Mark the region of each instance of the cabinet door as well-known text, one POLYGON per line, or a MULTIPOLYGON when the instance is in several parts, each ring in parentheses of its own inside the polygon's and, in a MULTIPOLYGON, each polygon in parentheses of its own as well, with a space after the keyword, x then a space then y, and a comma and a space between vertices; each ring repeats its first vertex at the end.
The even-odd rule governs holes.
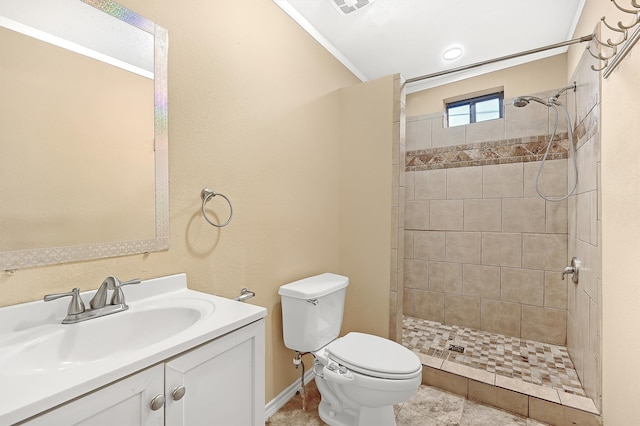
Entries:
POLYGON ((157 365, 125 378, 45 413, 22 424, 33 426, 65 426, 69 425, 88 426, 140 426, 164 426, 164 410, 161 408, 155 411, 151 410, 150 405, 152 399, 157 395, 164 395, 164 365, 157 365))
POLYGON ((264 320, 260 320, 201 346, 166 363, 165 370, 165 392, 167 399, 165 413, 167 425, 174 426, 208 425, 233 426, 264 425, 264 320), (173 397, 174 389, 184 386, 184 397, 177 400, 173 397))

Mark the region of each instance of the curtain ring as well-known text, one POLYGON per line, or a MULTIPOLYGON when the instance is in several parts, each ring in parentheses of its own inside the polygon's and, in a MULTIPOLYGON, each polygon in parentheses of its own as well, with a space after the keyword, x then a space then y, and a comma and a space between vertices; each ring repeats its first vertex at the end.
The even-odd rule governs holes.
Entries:
POLYGON ((204 218, 207 222, 213 226, 218 228, 226 226, 231 220, 233 216, 233 208, 231 203, 228 197, 221 193, 216 193, 208 188, 204 188, 201 192, 202 204, 201 210, 204 218), (207 216, 205 210, 205 204, 211 199, 216 196, 220 196, 226 200, 228 204, 230 209, 230 213, 229 217, 225 222, 221 224, 217 224, 210 220, 207 216))

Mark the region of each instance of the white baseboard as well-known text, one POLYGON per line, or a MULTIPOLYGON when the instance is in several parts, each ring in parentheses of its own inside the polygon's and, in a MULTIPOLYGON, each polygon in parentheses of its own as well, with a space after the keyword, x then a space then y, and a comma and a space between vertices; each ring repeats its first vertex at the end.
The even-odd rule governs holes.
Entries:
MULTIPOLYGON (((289 386, 278 395, 275 398, 265 405, 265 420, 269 419, 273 415, 292 398, 300 388, 300 380, 298 377, 296 381, 289 386)), ((314 377, 314 373, 312 368, 305 373, 304 380, 305 384, 309 383, 314 377)))

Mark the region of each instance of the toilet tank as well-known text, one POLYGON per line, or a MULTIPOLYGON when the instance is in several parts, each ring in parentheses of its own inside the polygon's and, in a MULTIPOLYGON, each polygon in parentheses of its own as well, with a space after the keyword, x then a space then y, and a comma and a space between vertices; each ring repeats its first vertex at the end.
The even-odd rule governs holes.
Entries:
POLYGON ((283 331, 285 347, 300 352, 308 352, 318 350, 339 336, 343 318, 344 304, 346 291, 349 281, 347 277, 331 273, 326 273, 303 279, 281 286, 278 293, 281 297, 282 305, 283 331))

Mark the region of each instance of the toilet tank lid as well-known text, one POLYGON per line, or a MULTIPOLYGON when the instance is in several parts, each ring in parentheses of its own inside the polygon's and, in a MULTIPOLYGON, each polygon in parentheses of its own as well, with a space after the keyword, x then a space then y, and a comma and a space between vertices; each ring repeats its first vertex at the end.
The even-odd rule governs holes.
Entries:
POLYGON ((278 293, 282 296, 286 296, 301 299, 311 299, 321 297, 348 286, 349 280, 347 277, 331 273, 322 274, 306 278, 281 286, 278 293))

